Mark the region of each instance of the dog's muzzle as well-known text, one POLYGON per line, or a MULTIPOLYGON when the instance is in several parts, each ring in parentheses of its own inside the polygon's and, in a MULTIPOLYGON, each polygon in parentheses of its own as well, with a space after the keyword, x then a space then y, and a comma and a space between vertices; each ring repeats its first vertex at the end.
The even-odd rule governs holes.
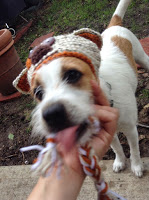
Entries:
POLYGON ((59 103, 55 103, 51 105, 50 106, 45 108, 42 113, 43 119, 45 120, 46 124, 51 132, 55 132, 55 133, 71 126, 72 126, 72 124, 69 119, 64 105, 62 103, 58 102, 59 103))
POLYGON ((63 103, 60 102, 54 103, 53 104, 43 109, 42 116, 46 124, 48 131, 56 134, 56 133, 61 132, 65 133, 65 129, 72 128, 70 127, 78 126, 78 127, 75 132, 75 139, 73 139, 77 142, 84 134, 89 125, 89 124, 88 120, 84 120, 82 123, 78 124, 74 123, 71 121, 69 116, 63 103))

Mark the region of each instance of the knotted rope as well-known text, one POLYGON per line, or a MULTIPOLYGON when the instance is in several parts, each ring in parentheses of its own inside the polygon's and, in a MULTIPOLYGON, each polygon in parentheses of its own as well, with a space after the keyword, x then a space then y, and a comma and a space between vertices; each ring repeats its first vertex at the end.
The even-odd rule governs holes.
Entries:
POLYGON ((60 176, 61 167, 62 163, 61 159, 58 154, 56 148, 55 134, 50 134, 50 136, 47 136, 46 139, 46 146, 44 147, 40 145, 34 145, 26 147, 21 148, 20 151, 23 152, 33 150, 38 150, 39 152, 37 159, 35 159, 33 163, 34 163, 31 168, 33 170, 34 170, 41 175, 46 176, 46 177, 50 175, 55 165, 58 164, 58 176, 60 176))
POLYGON ((83 147, 79 147, 79 158, 83 168, 84 172, 87 176, 90 176, 93 180, 95 184, 96 189, 98 192, 98 199, 105 199, 110 200, 110 199, 106 194, 108 189, 108 185, 107 184, 101 177, 101 169, 98 164, 97 157, 94 155, 92 155, 92 151, 90 146, 86 145, 83 147))
POLYGON ((88 146, 90 145, 86 145, 84 146, 80 146, 79 149, 79 156, 80 162, 82 165, 84 172, 87 176, 90 176, 93 180, 95 184, 96 189, 98 193, 98 200, 113 200, 114 197, 114 200, 118 199, 121 200, 127 200, 116 193, 108 189, 108 185, 104 180, 101 173, 101 169, 99 165, 98 166, 98 161, 97 157, 93 154, 93 151, 91 147, 88 146))

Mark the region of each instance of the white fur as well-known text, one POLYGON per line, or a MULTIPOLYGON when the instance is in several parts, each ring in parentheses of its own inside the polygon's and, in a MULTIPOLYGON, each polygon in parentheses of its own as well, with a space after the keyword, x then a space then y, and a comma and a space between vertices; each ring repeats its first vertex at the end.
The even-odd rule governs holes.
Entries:
POLYGON ((113 16, 116 15, 120 16, 122 20, 124 16, 129 4, 130 4, 131 0, 121 0, 118 5, 113 15, 113 16))
MULTIPOLYGON (((149 57, 145 53, 137 38, 128 29, 118 26, 114 26, 102 32, 103 42, 103 47, 101 51, 101 64, 99 74, 99 78, 102 77, 101 82, 101 86, 105 92, 108 98, 114 100, 114 107, 118 108, 120 113, 120 117, 118 123, 118 128, 117 132, 122 132, 126 135, 128 142, 130 146, 131 158, 131 166, 132 170, 135 174, 137 176, 141 177, 143 173, 143 166, 140 157, 138 142, 138 134, 136 126, 137 120, 137 106, 136 102, 135 93, 137 85, 137 78, 134 70, 130 65, 126 57, 117 46, 115 46, 111 39, 115 35, 125 38, 131 42, 133 49, 133 55, 136 62, 140 64, 147 69, 149 69, 149 57), (109 89, 106 84, 107 81, 111 86, 110 96, 109 94, 109 89)), ((113 169, 116 173, 125 168, 125 156, 117 136, 117 134, 113 140, 113 141, 111 146, 116 154, 116 158, 113 165, 113 169)))
MULTIPOLYGON (((33 130, 33 134, 37 134, 45 136, 49 134, 49 131, 48 131, 45 123, 43 118, 42 117, 42 112, 44 108, 50 106, 52 103, 61 102, 64 104, 66 109, 69 114, 71 122, 75 124, 79 124, 81 123, 88 118, 88 116, 92 115, 93 111, 91 105, 93 103, 91 99, 91 93, 86 91, 83 91, 72 86, 61 80, 60 74, 62 69, 61 59, 57 59, 47 64, 37 71, 37 73, 41 75, 40 76, 42 83, 43 83, 45 92, 44 97, 40 104, 39 103, 33 112, 32 120, 33 130)), ((86 141, 91 131, 87 131, 89 132, 83 137, 82 142, 86 141)))

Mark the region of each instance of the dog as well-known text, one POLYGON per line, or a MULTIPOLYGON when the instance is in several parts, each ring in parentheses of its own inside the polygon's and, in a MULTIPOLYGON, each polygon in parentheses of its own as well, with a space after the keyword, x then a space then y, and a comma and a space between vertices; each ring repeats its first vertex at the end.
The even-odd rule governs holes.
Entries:
MULTIPOLYGON (((58 134, 59 132, 63 133, 64 141, 68 137, 65 133, 68 127, 70 131, 69 142, 72 138, 82 144, 86 143, 92 134, 88 118, 94 114, 92 106, 94 102, 90 81, 92 80, 99 81, 101 87, 112 106, 119 110, 120 116, 118 121, 117 132, 123 132, 126 136, 130 146, 131 158, 131 168, 135 175, 139 177, 143 176, 143 165, 140 156, 138 141, 138 133, 136 125, 137 121, 137 107, 135 95, 137 84, 137 71, 136 62, 149 71, 149 58, 145 53, 141 45, 138 40, 132 32, 122 26, 122 20, 129 4, 131 0, 120 0, 107 29, 101 34, 88 28, 79 30, 67 35, 62 35, 50 38, 44 41, 38 46, 31 51, 26 64, 27 68, 23 70, 13 83, 18 90, 23 93, 31 93, 38 102, 38 104, 33 112, 32 118, 33 134, 38 135, 46 136, 52 133, 58 134), (77 125, 77 130, 73 127, 77 125)), ((116 133, 111 146, 116 155, 113 167, 114 172, 119 172, 125 168, 125 156, 116 133)))

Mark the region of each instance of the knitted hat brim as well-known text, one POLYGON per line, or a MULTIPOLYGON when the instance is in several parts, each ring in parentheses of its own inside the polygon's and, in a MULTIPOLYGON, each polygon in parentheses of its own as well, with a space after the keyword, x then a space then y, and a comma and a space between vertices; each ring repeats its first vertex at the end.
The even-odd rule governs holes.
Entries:
MULTIPOLYGON (((48 63, 55 59, 57 59, 61 57, 74 57, 80 59, 88 64, 92 72, 96 79, 97 79, 96 73, 93 65, 90 59, 84 55, 80 53, 76 52, 69 52, 65 51, 63 52, 54 54, 54 55, 48 57, 35 68, 35 72, 40 69, 43 65, 48 63)), ((28 94, 30 90, 30 87, 27 76, 28 70, 30 70, 31 66, 28 66, 28 68, 22 71, 22 73, 14 80, 13 84, 21 93, 28 94)), ((28 60, 27 62, 29 62, 28 60)))

